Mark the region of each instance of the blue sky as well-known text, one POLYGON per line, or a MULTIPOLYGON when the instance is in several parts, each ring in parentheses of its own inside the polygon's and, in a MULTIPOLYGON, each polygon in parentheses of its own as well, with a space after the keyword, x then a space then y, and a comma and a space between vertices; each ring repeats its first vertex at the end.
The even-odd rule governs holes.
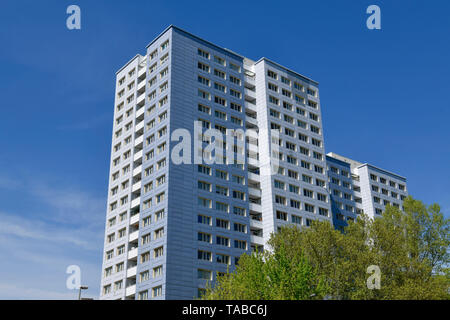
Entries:
POLYGON ((40 298, 73 299, 78 293, 66 289, 66 267, 73 264, 81 266, 83 284, 91 286, 85 296, 98 296, 100 278, 112 124, 115 72, 137 53, 145 53, 145 46, 168 25, 173 24, 210 41, 253 59, 264 56, 319 81, 326 149, 407 176, 409 193, 427 203, 438 202, 448 216, 450 211, 450 192, 447 186, 450 179, 450 61, 450 3, 446 1, 287 1, 102 1, 18 1, 3 1, 0 13, 0 85, 2 118, 0 131, 0 298, 40 298), (71 31, 66 28, 66 7, 75 3, 81 7, 81 30, 71 31), (365 25, 367 6, 377 4, 381 9, 382 30, 368 30, 365 25))

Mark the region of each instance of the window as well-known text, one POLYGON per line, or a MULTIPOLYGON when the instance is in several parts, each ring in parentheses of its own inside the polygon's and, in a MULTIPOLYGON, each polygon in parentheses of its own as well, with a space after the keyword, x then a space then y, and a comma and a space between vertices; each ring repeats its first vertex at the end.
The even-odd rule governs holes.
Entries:
POLYGON ((304 207, 305 211, 312 213, 314 213, 314 206, 307 203, 305 203, 304 207))
POLYGON ((241 200, 245 200, 245 193, 240 191, 234 190, 233 191, 233 198, 241 200))
POLYGON ((220 254, 216 254, 216 262, 218 263, 225 264, 229 265, 230 263, 230 257, 228 255, 220 254))
POLYGON ((197 54, 198 52, 198 55, 206 59, 210 59, 210 57, 209 53, 201 49, 198 49, 197 54))
POLYGON ((162 286, 160 286, 152 288, 152 297, 158 297, 162 295, 162 286))
POLYGON ((226 75, 223 71, 216 69, 214 69, 214 75, 223 79, 226 79, 226 75))
POLYGON ((290 199, 290 207, 297 209, 300 209, 300 201, 292 199, 290 199))
POLYGON ((211 217, 209 216, 202 215, 198 215, 198 223, 207 225, 211 225, 211 217))
POLYGON ((203 181, 198 181, 198 189, 206 191, 211 192, 211 184, 203 181))
POLYGON ((247 250, 247 242, 243 240, 234 240, 234 248, 245 250, 247 250))
POLYGON ((161 50, 163 50, 167 48, 169 44, 169 40, 166 40, 165 42, 161 44, 161 50))
POLYGON ((211 243, 211 235, 206 233, 200 232, 198 232, 198 241, 204 242, 211 243))
POLYGON ((218 210, 224 212, 229 212, 229 208, 228 204, 216 201, 216 208, 215 206, 216 210, 218 210))
POLYGON ((198 269, 197 276, 198 279, 207 280, 212 280, 212 272, 208 270, 198 269))
POLYGON ((206 64, 199 62, 198 63, 198 69, 199 69, 205 72, 209 73, 210 71, 210 67, 206 64))
POLYGON ((279 105, 279 99, 276 98, 270 95, 269 96, 269 102, 276 105, 279 105))
POLYGON ((204 77, 200 76, 198 76, 198 82, 206 86, 210 86, 210 80, 204 77))
POLYGON ((302 223, 302 218, 298 216, 294 215, 292 215, 291 218, 292 223, 298 224, 301 225, 302 223))
POLYGON ((229 247, 230 242, 229 239, 229 238, 224 237, 220 236, 216 236, 216 244, 219 245, 229 247))
POLYGON ((211 252, 210 252, 199 250, 198 253, 198 260, 211 261, 212 259, 211 260, 212 255, 211 252))
POLYGON ((234 71, 240 73, 241 71, 241 70, 240 66, 236 65, 232 63, 229 63, 230 68, 234 71))
POLYGON ((277 73, 274 72, 270 70, 268 70, 267 73, 268 77, 272 78, 276 80, 278 79, 278 77, 277 73))
POLYGON ((161 265, 159 266, 158 266, 154 268, 153 269, 153 278, 156 278, 162 276, 163 266, 161 265))
POLYGON ((159 247, 154 249, 154 258, 157 258, 163 256, 163 246, 159 247))
POLYGON ((286 212, 278 211, 277 209, 276 214, 276 218, 279 220, 287 221, 287 214, 286 212))
POLYGON ((245 216, 246 214, 246 210, 245 208, 237 207, 233 207, 233 213, 240 216, 245 216))
MULTIPOLYGON (((203 174, 210 175, 211 175, 211 168, 203 165, 198 165, 198 172, 203 174)), ((216 171, 216 177, 217 175, 217 169, 216 171)))
POLYGON ((275 195, 275 203, 283 205, 286 205, 286 198, 278 195, 275 195))

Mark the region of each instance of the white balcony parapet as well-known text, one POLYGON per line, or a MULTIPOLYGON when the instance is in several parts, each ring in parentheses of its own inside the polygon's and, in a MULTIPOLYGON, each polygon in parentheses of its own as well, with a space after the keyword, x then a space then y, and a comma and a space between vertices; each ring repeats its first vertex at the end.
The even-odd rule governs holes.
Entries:
POLYGON ((257 197, 259 197, 260 199, 261 195, 261 191, 260 189, 252 188, 254 187, 250 187, 248 188, 249 192, 249 195, 257 197))
POLYGON ((250 202, 249 204, 249 208, 252 212, 253 211, 257 212, 262 213, 262 208, 260 204, 258 204, 250 202))
POLYGON ((137 124, 136 124, 135 128, 135 132, 137 132, 144 127, 144 122, 142 119, 142 121, 137 124))
POLYGON ((135 295, 136 291, 136 285, 131 285, 133 286, 130 286, 126 288, 126 292, 125 294, 127 297, 133 295, 135 295))
POLYGON ((134 169, 133 172, 133 177, 134 177, 141 174, 142 170, 142 165, 140 165, 134 169))
POLYGON ((135 183, 132 187, 132 192, 133 192, 137 191, 141 189, 141 181, 139 181, 135 183))
POLYGON ((250 242, 253 244, 264 245, 264 241, 263 237, 252 235, 250 237, 250 242))
POLYGON ((132 199, 131 205, 131 209, 135 208, 136 207, 140 206, 140 197, 137 198, 133 200, 132 199))
POLYGON ((134 157, 134 161, 136 161, 142 158, 143 152, 141 149, 139 152, 135 153, 134 157))
POLYGON ((129 251, 128 252, 128 259, 132 259, 137 257, 138 251, 138 249, 136 248, 134 249, 133 249, 129 251))
POLYGON ((137 118, 142 115, 143 115, 145 111, 145 107, 141 107, 140 109, 136 111, 136 113, 135 117, 137 118))
POLYGON ((135 224, 139 222, 140 217, 139 213, 137 214, 136 214, 132 216, 131 217, 129 223, 131 225, 135 224))
POLYGON ((248 180, 251 180, 256 182, 260 182, 260 175, 254 174, 256 173, 248 172, 248 180))
POLYGON ((129 242, 131 242, 138 239, 139 235, 139 230, 137 230, 129 234, 129 242))
POLYGON ((131 277, 136 276, 137 270, 137 266, 136 266, 129 268, 127 271, 127 277, 131 277))
POLYGON ((142 143, 143 143, 143 135, 135 139, 135 146, 137 146, 142 143))

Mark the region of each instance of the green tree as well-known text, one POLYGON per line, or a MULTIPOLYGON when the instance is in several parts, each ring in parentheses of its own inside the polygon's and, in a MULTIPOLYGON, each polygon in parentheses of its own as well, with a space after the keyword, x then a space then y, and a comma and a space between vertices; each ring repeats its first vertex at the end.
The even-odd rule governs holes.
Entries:
POLYGON ((403 211, 396 207, 388 206, 381 217, 371 219, 363 214, 345 228, 344 232, 336 231, 330 223, 314 221, 310 228, 299 228, 292 225, 281 228, 276 234, 272 234, 268 244, 271 250, 251 255, 243 255, 235 272, 219 277, 215 286, 208 289, 204 299, 409 299, 449 299, 449 286, 450 280, 448 247, 450 243, 449 235, 450 221, 444 217, 437 203, 428 207, 419 201, 409 197, 404 200, 403 211), (378 266, 381 272, 381 289, 369 289, 367 285, 368 274, 366 269, 372 265, 378 266))
POLYGON ((217 276, 217 282, 214 287, 208 287, 202 299, 213 300, 241 300, 245 299, 260 300, 291 300, 318 299, 323 298, 326 291, 320 276, 316 275, 311 267, 306 260, 299 252, 294 253, 281 246, 272 252, 268 251, 242 255, 239 260, 239 264, 234 272, 221 276, 217 276))

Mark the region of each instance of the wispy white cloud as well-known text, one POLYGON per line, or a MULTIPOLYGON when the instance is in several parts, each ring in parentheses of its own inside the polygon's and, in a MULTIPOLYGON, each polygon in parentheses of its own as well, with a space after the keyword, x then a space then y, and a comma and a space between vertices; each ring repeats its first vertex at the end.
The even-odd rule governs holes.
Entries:
POLYGON ((98 238, 98 234, 88 230, 76 229, 70 227, 56 226, 32 219, 9 215, 4 213, 0 213, 0 234, 4 236, 12 236, 16 238, 20 238, 25 240, 51 242, 60 245, 72 245, 81 247, 85 249, 92 250, 98 249, 92 245, 94 245, 93 240, 98 238), (81 238, 80 235, 84 235, 81 238))
POLYGON ((79 265, 82 269, 82 283, 90 286, 87 295, 93 297, 98 296, 101 269, 104 225, 105 198, 99 197, 82 190, 79 186, 33 177, 12 180, 7 176, 1 176, 0 181, 0 188, 7 192, 20 192, 25 202, 31 203, 32 210, 16 208, 14 212, 0 208, 0 280, 0 299, 72 299, 76 298, 76 293, 66 288, 65 283, 67 277, 66 268, 71 264, 79 265), (14 282, 5 279, 14 279, 14 282))

